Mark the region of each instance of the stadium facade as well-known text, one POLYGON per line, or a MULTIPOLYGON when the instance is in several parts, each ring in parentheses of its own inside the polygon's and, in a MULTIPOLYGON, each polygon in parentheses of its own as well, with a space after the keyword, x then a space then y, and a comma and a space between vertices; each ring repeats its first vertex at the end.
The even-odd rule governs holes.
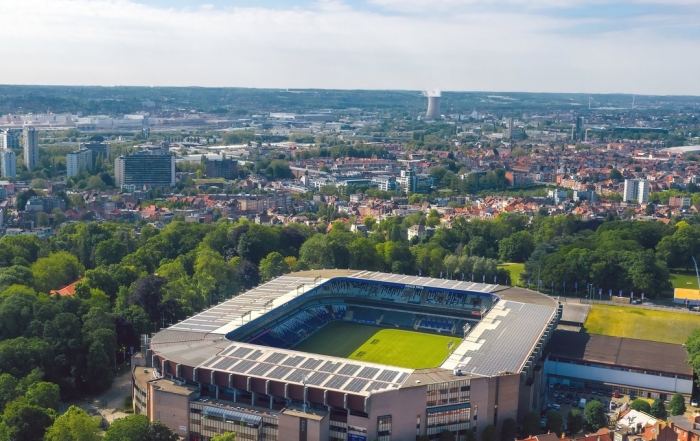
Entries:
POLYGON ((499 427, 505 418, 519 418, 538 405, 540 386, 543 382, 542 353, 561 316, 561 307, 552 299, 530 291, 485 284, 371 272, 361 272, 343 277, 317 277, 283 276, 142 339, 141 353, 134 358, 133 393, 135 411, 163 422, 188 440, 207 441, 217 433, 236 432, 238 439, 253 440, 318 441, 414 440, 421 435, 436 440, 445 429, 457 434, 457 439, 465 439, 468 431, 479 434, 489 423, 499 427), (417 370, 296 351, 294 346, 332 321, 340 320, 451 335, 457 340, 452 351, 439 367, 417 370))

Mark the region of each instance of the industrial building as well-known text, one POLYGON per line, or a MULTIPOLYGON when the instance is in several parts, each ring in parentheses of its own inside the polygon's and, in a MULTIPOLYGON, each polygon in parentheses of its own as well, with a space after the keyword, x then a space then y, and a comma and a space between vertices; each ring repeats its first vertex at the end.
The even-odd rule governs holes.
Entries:
POLYGON ((610 396, 616 389, 620 394, 636 396, 643 398, 669 400, 674 393, 679 392, 690 398, 693 387, 693 372, 691 366, 686 363, 687 355, 685 348, 681 345, 567 331, 556 330, 547 348, 544 366, 548 389, 558 383, 571 386, 607 391, 610 396))

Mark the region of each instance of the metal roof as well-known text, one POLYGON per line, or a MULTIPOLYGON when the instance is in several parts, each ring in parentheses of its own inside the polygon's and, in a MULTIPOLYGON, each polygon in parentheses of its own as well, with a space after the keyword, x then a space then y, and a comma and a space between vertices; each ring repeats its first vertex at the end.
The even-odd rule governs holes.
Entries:
POLYGON ((463 372, 487 376, 494 376, 502 372, 519 372, 549 324, 555 318, 556 308, 548 306, 518 303, 511 301, 499 301, 470 332, 440 367, 448 369, 460 368, 463 372))

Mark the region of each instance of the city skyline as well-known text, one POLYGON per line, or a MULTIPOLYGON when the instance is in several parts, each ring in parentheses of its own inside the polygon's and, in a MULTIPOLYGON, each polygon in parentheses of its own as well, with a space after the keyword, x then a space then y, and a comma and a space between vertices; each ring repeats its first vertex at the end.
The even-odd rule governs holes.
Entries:
POLYGON ((700 84, 694 79, 700 60, 689 56, 700 49, 700 27, 696 20, 700 6, 688 0, 630 0, 614 2, 568 0, 561 2, 542 0, 445 1, 436 6, 424 0, 397 0, 286 2, 269 0, 258 2, 131 0, 64 1, 32 0, 7 3, 6 25, 0 31, 0 39, 11 43, 0 47, 0 56, 13 62, 0 79, 0 83, 15 84, 219 86, 273 88, 403 89, 424 90, 437 87, 447 91, 510 91, 700 95, 700 84))

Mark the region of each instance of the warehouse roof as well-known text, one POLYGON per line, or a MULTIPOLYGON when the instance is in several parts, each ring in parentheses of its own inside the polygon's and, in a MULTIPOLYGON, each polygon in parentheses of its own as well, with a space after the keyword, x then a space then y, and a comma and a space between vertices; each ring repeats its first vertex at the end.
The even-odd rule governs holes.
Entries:
POLYGON ((669 374, 690 376, 694 375, 691 368, 686 362, 687 356, 685 348, 681 345, 626 338, 556 330, 547 347, 548 356, 575 361, 579 361, 669 374))

